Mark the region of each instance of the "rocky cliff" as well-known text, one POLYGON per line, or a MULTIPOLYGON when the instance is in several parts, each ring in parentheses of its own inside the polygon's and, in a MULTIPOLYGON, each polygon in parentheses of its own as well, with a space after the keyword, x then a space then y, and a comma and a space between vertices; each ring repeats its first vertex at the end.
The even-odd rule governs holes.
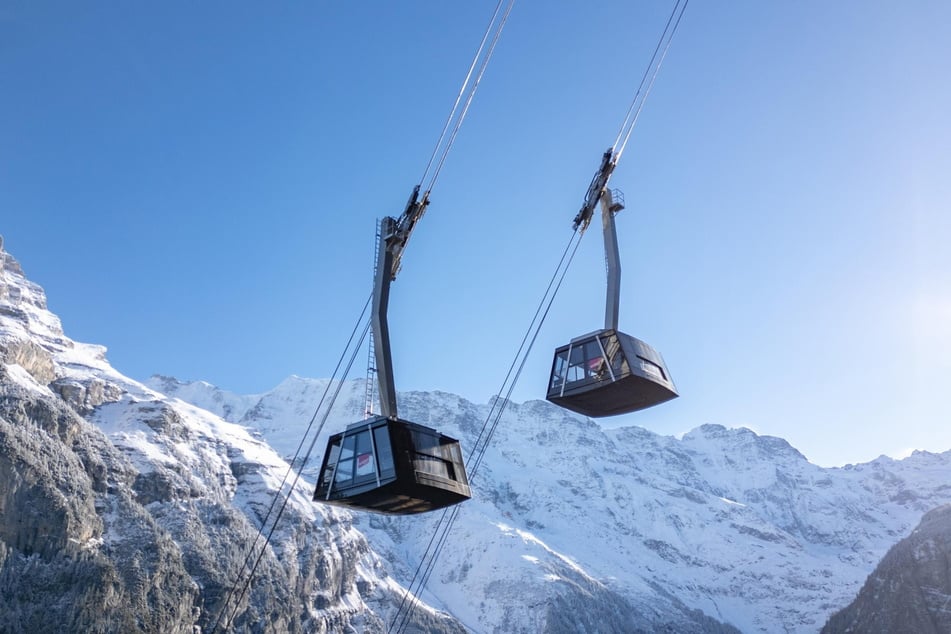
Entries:
POLYGON ((945 505, 927 513, 913 533, 891 548, 867 580, 855 600, 848 606, 831 617, 823 629, 823 634, 858 632, 870 634, 884 634, 905 632, 919 634, 944 634, 951 631, 951 505, 945 505))
MULTIPOLYGON (((286 510, 266 550, 258 533, 287 472, 287 464, 264 442, 243 428, 122 376, 107 363, 104 348, 75 342, 65 336, 57 318, 48 311, 43 290, 23 277, 21 267, 0 245, 0 632, 176 632, 219 631, 256 632, 382 632, 403 591, 386 573, 384 564, 352 524, 350 515, 314 505, 305 491, 292 491, 286 510), (261 560, 247 594, 231 592, 258 555, 261 560)), ((429 609, 416 611, 411 626, 434 632, 459 632, 463 629, 450 617, 429 609)))

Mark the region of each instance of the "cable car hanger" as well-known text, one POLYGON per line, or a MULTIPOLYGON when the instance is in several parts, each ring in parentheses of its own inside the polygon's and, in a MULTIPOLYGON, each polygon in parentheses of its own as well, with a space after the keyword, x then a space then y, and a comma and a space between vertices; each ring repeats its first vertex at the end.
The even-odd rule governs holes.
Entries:
POLYGON ((573 220, 574 230, 583 234, 590 224, 596 205, 601 204, 607 283, 604 328, 575 338, 555 351, 546 399, 562 407, 592 417, 605 417, 642 410, 676 398, 678 394, 661 355, 646 343, 618 330, 621 269, 615 220, 615 215, 625 207, 620 191, 608 189, 608 183, 627 143, 667 53, 688 1, 677 1, 613 145, 603 154, 601 163, 588 188, 583 205, 573 220), (641 99, 641 92, 649 74, 651 78, 641 99))
POLYGON ((584 231, 590 223, 594 206, 600 201, 607 276, 604 328, 575 338, 555 351, 546 399, 562 407, 592 417, 603 417, 638 411, 676 398, 678 394, 661 355, 646 343, 622 332, 618 329, 621 269, 615 221, 615 215, 625 207, 620 192, 607 189, 606 184, 615 163, 612 159, 613 151, 609 149, 603 156, 602 164, 592 181, 585 203, 574 220, 575 229, 584 231))
POLYGON ((387 318, 390 287, 400 270, 404 251, 413 231, 429 205, 431 192, 463 121, 515 1, 509 0, 507 9, 499 18, 504 0, 498 4, 420 181, 424 183, 432 168, 432 175, 425 190, 417 183, 400 218, 387 216, 380 221, 375 265, 370 322, 372 354, 379 392, 380 416, 371 416, 371 407, 367 407, 368 418, 349 425, 344 431, 329 438, 313 499, 324 503, 388 514, 415 514, 454 505, 472 497, 459 442, 430 428, 399 418, 387 318), (481 57, 481 65, 473 80, 473 73, 481 57), (460 103, 467 89, 468 95, 460 110, 460 103), (485 49, 494 28, 494 37, 485 49))
MULTIPOLYGON (((425 181, 441 147, 442 153, 424 194, 419 198, 420 185, 415 187, 405 210, 399 220, 388 218, 383 222, 388 240, 382 240, 377 260, 388 259, 389 266, 377 266, 374 278, 374 290, 356 323, 331 379, 318 403, 295 454, 247 553, 238 577, 219 607, 211 632, 230 628, 290 498, 290 492, 279 502, 288 480, 290 491, 294 490, 308 461, 351 367, 371 325, 386 344, 386 357, 382 365, 387 368, 385 381, 388 391, 384 407, 389 408, 386 416, 349 426, 338 445, 330 481, 336 483, 341 453, 349 450, 347 443, 352 440, 350 447, 358 449, 363 439, 369 440, 373 453, 357 455, 353 462, 362 478, 362 470, 375 467, 374 483, 379 494, 386 485, 381 477, 382 468, 396 467, 392 459, 402 453, 411 458, 410 449, 417 449, 415 461, 407 459, 410 466, 419 467, 414 474, 403 473, 400 483, 410 483, 409 475, 414 475, 417 499, 403 500, 402 509, 391 503, 386 507, 366 498, 367 491, 337 490, 335 498, 332 485, 327 487, 326 498, 321 498, 321 483, 314 495, 315 500, 357 508, 393 513, 415 513, 466 500, 470 495, 458 443, 428 428, 399 420, 396 416, 396 398, 392 380, 392 364, 387 362, 389 349, 386 316, 389 284, 399 271, 402 254, 410 236, 429 203, 429 196, 470 105, 515 1, 510 0, 501 20, 497 23, 504 0, 499 0, 420 181, 425 181), (354 341, 355 345, 343 373, 324 408, 324 403, 354 341), (436 468, 426 468, 430 462, 446 471, 458 465, 460 474, 448 479, 436 468), (372 298, 374 302, 374 318, 364 325, 363 318, 372 298), (468 86, 468 95, 461 112, 456 116, 458 108, 468 86), (480 57, 482 61, 474 83, 469 84, 480 57), (394 441, 388 453, 381 441, 394 441), (482 55, 493 29, 494 33, 488 51, 482 55), (444 146, 443 142, 454 120, 455 124, 444 146), (441 461, 438 455, 449 455, 451 461, 441 461), (298 463, 309 436, 312 440, 298 463), (348 436, 352 427, 365 428, 348 436), (313 435, 311 431, 321 412, 320 420, 313 435), (360 465, 359 459, 368 455, 370 459, 360 465), (436 471, 435 480, 427 471, 436 471), (275 517, 266 531, 272 513, 275 517)), ((333 436, 320 473, 324 477, 333 445, 333 436)), ((391 502, 395 496, 390 486, 391 502)))

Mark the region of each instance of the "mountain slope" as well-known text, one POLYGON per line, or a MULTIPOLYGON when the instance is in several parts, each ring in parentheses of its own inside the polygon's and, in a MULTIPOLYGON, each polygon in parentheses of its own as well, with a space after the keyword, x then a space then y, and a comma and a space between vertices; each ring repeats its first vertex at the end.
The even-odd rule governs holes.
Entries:
POLYGON ((826 634, 845 632, 883 633, 898 632, 914 632, 918 634, 938 634, 951 632, 951 504, 929 511, 912 534, 891 548, 867 580, 855 600, 848 606, 831 617, 822 632, 826 634))
MULTIPOLYGON (((267 550, 257 534, 288 466, 267 444, 243 427, 126 378, 109 366, 103 348, 75 342, 64 335, 58 318, 47 310, 43 289, 25 279, 17 262, 0 245, 0 632, 114 631, 119 632, 210 632, 220 614, 224 630, 244 632, 381 632, 403 593, 346 514, 312 504, 306 492, 294 491, 267 550), (262 556, 248 594, 229 596, 250 551, 262 556)), ((460 632, 459 623, 426 607, 416 612, 415 624, 430 632, 460 632)))
MULTIPOLYGON (((475 498, 465 504, 428 587, 427 600, 448 610, 475 631, 572 631, 583 626, 578 603, 603 620, 623 611, 612 604, 615 598, 631 608, 628 629, 704 631, 698 615, 748 631, 817 631, 833 611, 845 605, 886 550, 909 532, 925 511, 951 501, 951 454, 916 453, 902 462, 883 457, 866 464, 826 470, 811 463, 783 439, 707 424, 676 440, 636 427, 608 430, 539 400, 522 404, 511 402, 474 483, 475 498)), ((285 456, 292 454, 327 381, 290 378, 235 417, 258 430, 285 456)), ((355 513, 354 523, 392 564, 393 575, 408 582, 427 545, 435 518, 390 518, 355 513)), ((401 393, 401 416, 460 438, 465 451, 472 446, 490 407, 441 393, 401 393)), ((317 446, 320 454, 328 435, 361 418, 363 381, 348 382, 317 446)), ((317 469, 321 455, 315 455, 308 469, 317 469)))

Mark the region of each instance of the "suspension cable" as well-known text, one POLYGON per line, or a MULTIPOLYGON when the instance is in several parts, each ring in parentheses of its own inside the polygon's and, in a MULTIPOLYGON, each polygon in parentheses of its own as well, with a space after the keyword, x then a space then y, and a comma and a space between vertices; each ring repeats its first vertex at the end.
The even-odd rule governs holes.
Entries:
MULTIPOLYGON (((493 404, 467 463, 470 485, 477 473, 490 443, 522 372, 542 326, 577 250, 584 230, 580 230, 572 234, 572 240, 578 236, 567 262, 559 275, 558 268, 549 285, 549 290, 557 277, 557 283, 547 302, 544 295, 536 314, 536 319, 541 312, 540 320, 529 327, 523 340, 523 347, 527 341, 528 345, 523 354, 521 347, 509 368, 506 379, 493 404), (479 450, 478 446, 484 434, 485 437, 479 450), (490 428, 485 434, 486 425, 490 428), (504 390, 506 396, 500 397, 504 390), (469 471, 468 464, 473 465, 469 471)), ((421 595, 427 584, 460 510, 461 506, 455 505, 451 510, 445 509, 430 541, 430 548, 437 535, 436 544, 430 556, 428 547, 420 566, 429 558, 423 571, 417 590, 413 594, 407 614, 402 619, 396 633, 400 634, 408 623, 408 614, 420 600, 421 595)), ((400 604, 401 609, 409 593, 409 588, 400 604)))
POLYGON ((423 174, 418 182, 424 183, 434 163, 449 129, 454 128, 441 154, 432 177, 424 191, 428 192, 433 186, 453 144, 457 133, 472 101, 488 63, 491 57, 516 0, 509 0, 507 8, 500 22, 496 25, 504 0, 498 0, 497 4, 477 50, 473 58, 456 98, 435 145, 423 174), (458 107, 468 88, 468 94, 462 110, 452 126, 458 107), (479 63, 481 57, 481 66, 474 83, 469 86, 474 70, 479 63), (488 50, 483 58, 483 52, 491 36, 492 40, 488 50))
POLYGON ((505 13, 500 22, 488 51, 482 61, 479 72, 469 92, 464 106, 456 122, 440 160, 426 189, 428 191, 433 188, 445 161, 465 118, 483 76, 504 28, 516 0, 510 0, 505 13))
MULTIPOLYGON (((588 223, 577 224, 521 343, 466 462, 470 485, 478 472, 488 448, 541 329, 575 255, 588 223)), ((612 148, 617 148, 611 159, 613 166, 617 164, 633 131, 645 102, 653 86, 689 0, 677 0, 674 7, 634 96, 612 148)), ((419 601, 461 507, 457 505, 443 511, 420 563, 404 593, 396 614, 390 624, 389 632, 401 633, 408 623, 409 615, 419 601), (408 599, 408 609, 403 612, 408 599)))
MULTIPOLYGON (((497 397, 494 401, 466 461, 466 469, 471 485, 519 378, 534 344, 578 248, 584 231, 580 229, 573 232, 564 250, 506 375, 497 397)), ((418 567, 404 592, 396 614, 390 624, 388 632, 402 633, 408 623, 409 616, 419 600, 458 514, 460 508, 457 504, 451 509, 444 509, 418 567)))
POLYGON ((614 164, 618 162, 624 150, 631 135, 668 52, 689 0, 677 0, 642 78, 616 138, 613 147, 618 148, 614 158, 614 164), (645 91, 644 85, 650 73, 650 79, 645 91), (664 48, 658 60, 657 54, 664 48), (641 98, 641 91, 644 90, 643 98, 641 98))
POLYGON ((441 132, 437 140, 423 174, 419 180, 420 183, 424 182, 434 161, 445 136, 451 124, 456 111, 484 48, 485 45, 489 38, 493 24, 494 24, 502 5, 503 0, 499 0, 478 48, 474 56, 448 116, 441 132))
MULTIPOLYGON (((504 409, 504 401, 500 397, 505 391, 507 400, 519 378, 521 368, 512 376, 521 357, 523 365, 534 344, 535 339, 545 319, 577 250, 585 230, 581 229, 573 232, 534 314, 511 364, 473 447, 465 464, 474 464, 469 476, 475 475, 495 428, 491 427, 487 436, 486 429, 495 409, 504 409), (481 449, 479 442, 484 438, 481 449)), ((497 418, 501 416, 500 411, 497 418)))
POLYGON ((333 405, 336 401, 350 371, 370 326, 368 319, 359 341, 350 358, 344 373, 337 385, 328 407, 324 413, 317 431, 310 444, 301 469, 297 471, 295 478, 275 520, 266 538, 263 546, 250 572, 236 603, 231 617, 228 621, 233 621, 239 609, 241 601, 248 590, 255 573, 265 553, 270 540, 285 509, 290 500, 291 495, 297 483, 313 449, 317 442, 320 433, 328 418, 333 405))
POLYGON ((369 326, 369 320, 365 319, 372 297, 364 305, 330 379, 322 394, 294 455, 289 463, 283 479, 274 496, 257 532, 239 569, 238 577, 225 599, 211 630, 212 634, 217 631, 220 622, 236 592, 241 579, 254 555, 258 540, 262 536, 271 514, 284 492, 285 484, 293 471, 295 476, 266 537, 259 553, 248 573, 235 605, 234 611, 224 625, 225 629, 233 621, 244 595, 247 590, 261 558, 266 550, 278 522, 309 459, 317 439, 321 432, 358 351, 359 351, 369 326), (344 374, 337 383, 337 388, 324 411, 324 414, 300 465, 299 469, 295 469, 300 454, 337 375, 360 327, 365 320, 363 333, 356 344, 344 374))

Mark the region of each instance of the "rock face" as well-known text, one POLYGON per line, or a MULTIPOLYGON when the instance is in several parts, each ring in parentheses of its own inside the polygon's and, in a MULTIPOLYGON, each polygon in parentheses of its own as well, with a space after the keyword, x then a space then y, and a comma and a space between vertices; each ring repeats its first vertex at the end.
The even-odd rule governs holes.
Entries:
POLYGON ((945 505, 927 513, 912 534, 891 548, 867 580, 856 598, 849 606, 833 615, 822 630, 824 634, 859 632, 872 634, 879 633, 913 632, 917 634, 940 634, 951 632, 951 505, 945 505))
POLYGON ((150 631, 191 632, 197 610, 198 588, 183 564, 180 549, 135 500, 131 487, 135 472, 101 433, 62 404, 10 384, 4 370, 0 371, 0 530, 0 632, 107 631, 150 631))
MULTIPOLYGON (((24 278, 17 262, 0 249, 0 631, 7 633, 78 632, 146 632, 191 633, 210 630, 245 632, 382 632, 402 595, 400 586, 387 576, 384 563, 352 525, 350 515, 312 504, 307 490, 281 489, 288 465, 250 431, 122 376, 107 363, 103 347, 73 342, 64 335, 57 317, 48 312, 42 289, 24 278), (262 537, 274 527, 273 503, 279 490, 289 501, 266 549, 262 537), (261 557, 248 593, 241 593, 245 570, 261 557)), ((432 632, 462 632, 461 626, 448 616, 425 607, 408 624, 432 632)))

